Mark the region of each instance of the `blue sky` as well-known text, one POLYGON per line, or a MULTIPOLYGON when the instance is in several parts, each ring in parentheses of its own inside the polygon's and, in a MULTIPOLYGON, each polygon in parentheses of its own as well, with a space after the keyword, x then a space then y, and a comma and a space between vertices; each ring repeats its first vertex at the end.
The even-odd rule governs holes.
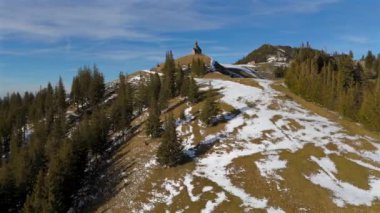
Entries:
POLYGON ((346 52, 351 49, 359 57, 370 49, 375 53, 380 53, 380 29, 379 25, 380 1, 370 0, 238 0, 231 1, 217 0, 62 0, 0 0, 0 97, 11 91, 36 91, 41 85, 45 86, 49 80, 55 84, 62 75, 68 89, 74 75, 80 66, 96 64, 105 75, 107 80, 115 79, 120 71, 131 72, 140 69, 149 68, 162 61, 167 50, 173 50, 175 56, 180 56, 190 52, 195 40, 198 40, 204 52, 219 61, 226 63, 235 61, 264 43, 298 46, 305 41, 309 41, 313 47, 330 51, 346 52))

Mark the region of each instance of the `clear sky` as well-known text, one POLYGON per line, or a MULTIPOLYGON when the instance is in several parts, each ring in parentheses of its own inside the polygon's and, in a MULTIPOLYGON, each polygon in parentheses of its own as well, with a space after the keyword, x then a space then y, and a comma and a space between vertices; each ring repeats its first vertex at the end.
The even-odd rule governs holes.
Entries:
POLYGON ((329 51, 348 52, 351 48, 357 58, 371 49, 375 54, 380 53, 380 1, 374 0, 205 0, 0 0, 0 97, 11 91, 37 90, 41 85, 45 86, 49 80, 55 84, 61 75, 68 88, 79 66, 96 64, 105 75, 107 81, 115 79, 120 71, 131 72, 139 69, 150 68, 162 61, 167 50, 173 50, 175 57, 190 53, 196 39, 205 53, 224 63, 234 62, 264 43, 298 46, 308 40, 313 47, 329 51))

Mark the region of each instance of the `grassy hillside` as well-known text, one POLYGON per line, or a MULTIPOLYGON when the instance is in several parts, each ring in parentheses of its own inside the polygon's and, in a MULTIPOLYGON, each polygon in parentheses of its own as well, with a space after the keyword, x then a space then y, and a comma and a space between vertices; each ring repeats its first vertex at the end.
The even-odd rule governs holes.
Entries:
MULTIPOLYGON (((200 59, 207 65, 209 65, 211 60, 212 59, 208 56, 203 54, 201 55, 196 55, 188 54, 190 55, 186 55, 179 58, 175 59, 175 63, 181 65, 187 65, 191 64, 193 59, 200 59)), ((158 71, 162 71, 161 70, 163 66, 163 63, 160 63, 157 69, 158 71)))
MULTIPOLYGON (((360 211, 377 212, 380 208, 371 180, 377 181, 380 176, 379 161, 370 156, 378 151, 378 135, 367 132, 363 127, 342 118, 315 104, 305 101, 292 93, 283 86, 281 81, 274 81, 231 78, 218 73, 210 73, 197 81, 205 90, 210 82, 218 92, 219 106, 222 111, 219 122, 215 126, 205 127, 199 120, 199 114, 204 101, 194 104, 185 103, 181 98, 172 99, 169 105, 176 106, 170 109, 179 120, 177 128, 178 134, 185 146, 185 153, 195 153, 195 160, 173 168, 164 168, 157 165, 154 155, 159 142, 145 138, 143 128, 121 147, 118 153, 110 160, 113 171, 118 171, 122 181, 115 187, 115 192, 106 200, 91 210, 99 212, 108 211, 134 211, 161 212, 168 211, 173 212, 183 209, 190 212, 210 211, 221 212, 226 210, 233 212, 282 210, 286 212, 308 211, 313 212, 355 212, 360 211), (360 191, 364 196, 352 199, 360 191), (186 119, 178 118, 184 110, 186 119), (329 181, 327 185, 323 180, 329 181)), ((144 122, 144 116, 134 122, 144 122)))

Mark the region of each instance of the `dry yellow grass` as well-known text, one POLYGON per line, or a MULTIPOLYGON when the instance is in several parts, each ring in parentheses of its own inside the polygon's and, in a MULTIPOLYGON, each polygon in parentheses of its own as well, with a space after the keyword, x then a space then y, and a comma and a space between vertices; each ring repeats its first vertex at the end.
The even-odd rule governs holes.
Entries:
MULTIPOLYGON (((180 57, 176 59, 175 60, 176 65, 180 65, 180 66, 184 65, 188 65, 192 63, 193 59, 198 60, 196 59, 200 59, 207 65, 209 65, 211 60, 211 59, 209 56, 205 55, 194 55, 191 54, 187 55, 180 57)), ((162 70, 164 63, 161 63, 157 68, 158 71, 162 71, 162 70)))
POLYGON ((349 160, 342 156, 338 156, 334 154, 335 155, 330 155, 331 160, 335 163, 338 172, 335 176, 340 180, 353 184, 353 185, 366 190, 369 190, 368 180, 369 178, 369 170, 349 160))
MULTIPOLYGON (((304 148, 294 153, 287 151, 280 152, 280 159, 288 161, 286 168, 276 173, 284 180, 273 180, 263 177, 254 162, 265 157, 259 153, 234 159, 227 169, 233 171, 229 177, 233 184, 258 198, 268 198, 268 206, 279 207, 287 212, 299 212, 302 207, 311 212, 380 212, 380 201, 373 202, 371 206, 348 206, 344 208, 338 208, 332 200, 332 195, 330 191, 310 182, 304 177, 316 173, 321 169, 318 164, 310 160, 310 156, 320 157, 327 157, 322 149, 311 144, 306 144, 304 148), (237 172, 243 168, 244 172, 237 172)), ((150 175, 137 187, 132 200, 133 204, 128 205, 123 208, 116 208, 115 203, 124 202, 121 198, 132 195, 124 194, 111 198, 107 203, 107 207, 114 207, 108 210, 114 212, 124 212, 128 211, 140 202, 150 203, 149 199, 153 197, 149 194, 153 190, 165 191, 161 186, 166 180, 183 181, 184 176, 192 172, 195 167, 194 161, 174 168, 166 168, 158 167, 152 170, 150 175)), ((157 212, 184 210, 188 212, 198 212, 206 206, 207 201, 216 199, 216 193, 223 191, 219 186, 207 179, 194 176, 193 182, 194 188, 191 192, 195 195, 200 195, 204 186, 213 186, 213 191, 203 193, 198 201, 192 203, 186 187, 174 198, 172 204, 158 203, 152 211, 157 212)), ((328 155, 336 165, 338 171, 336 178, 367 190, 369 174, 380 178, 380 172, 371 172, 346 159, 346 156, 328 155)), ((312 103, 306 101, 290 92, 283 86, 275 83, 274 88, 284 93, 279 99, 292 99, 311 111, 338 123, 354 134, 361 134, 379 137, 374 133, 370 133, 362 127, 344 119, 340 119, 338 115, 312 103)), ((123 148, 117 156, 121 161, 114 164, 115 168, 126 163, 128 158, 144 159, 146 155, 155 155, 155 149, 153 144, 158 144, 158 141, 152 142, 152 145, 147 146, 143 143, 144 137, 143 132, 135 136, 128 147, 123 148)), ((225 122, 212 127, 206 127, 200 126, 197 117, 204 102, 193 104, 191 113, 195 116, 195 120, 185 125, 185 129, 191 127, 194 135, 193 144, 195 145, 202 141, 207 135, 215 134, 224 130, 225 122)), ((242 201, 229 193, 225 192, 227 198, 216 208, 214 212, 242 212, 242 201)), ((174 107, 171 111, 176 118, 188 106, 179 99, 175 99, 170 102, 174 107)), ((293 119, 287 119, 285 127, 293 131, 305 128, 293 119)), ((234 81, 241 80, 232 78, 216 73, 209 73, 204 78, 220 79, 234 81)), ((262 131, 262 137, 253 139, 249 142, 258 144, 267 139, 273 130, 262 131)), ((369 143, 364 142, 358 145, 357 149, 371 150, 375 148, 369 143)), ((247 78, 242 84, 261 88, 256 81, 247 78)), ((236 110, 231 106, 221 102, 219 106, 224 111, 230 112, 236 110)), ((275 123, 284 118, 280 115, 274 115, 270 120, 275 123)), ((337 150, 337 146, 331 143, 325 147, 330 150, 337 150)), ((351 145, 355 145, 355 141, 346 141, 351 145)), ((260 212, 265 210, 255 209, 254 212, 260 212)), ((234 142, 227 139, 223 143, 234 142)), ((107 210, 103 206, 99 211, 107 210)), ((355 159, 355 155, 349 157, 355 159)))

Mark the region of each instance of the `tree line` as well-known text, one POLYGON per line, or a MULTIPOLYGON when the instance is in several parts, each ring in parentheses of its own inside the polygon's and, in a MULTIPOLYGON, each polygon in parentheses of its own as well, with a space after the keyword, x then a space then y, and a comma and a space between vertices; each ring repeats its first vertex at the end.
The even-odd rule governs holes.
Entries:
POLYGON ((25 94, 13 93, 0 99, 0 208, 12 212, 67 212, 73 205, 75 195, 91 172, 96 172, 97 159, 104 154, 106 149, 110 146, 110 135, 118 131, 127 134, 132 127, 133 120, 147 110, 148 117, 145 126, 146 134, 152 138, 160 138, 161 142, 156 156, 162 165, 174 166, 183 159, 181 142, 177 136, 174 117, 169 113, 162 123, 161 115, 169 105, 171 99, 181 96, 191 103, 196 103, 200 97, 199 89, 194 77, 200 77, 207 72, 203 62, 194 60, 192 64, 193 70, 185 72, 175 62, 172 52, 166 53, 166 58, 161 77, 158 73, 152 74, 135 84, 128 81, 128 76, 120 73, 118 81, 111 104, 107 104, 105 100, 111 96, 106 89, 103 75, 97 67, 83 67, 79 69, 77 75, 73 78, 71 92, 67 93, 61 77, 55 86, 50 83, 44 88, 35 93, 26 92, 25 94), (74 114, 74 118, 68 119, 74 114))
POLYGON ((307 47, 303 47, 298 50, 292 63, 286 72, 285 81, 289 89, 307 100, 316 102, 328 108, 339 112, 344 116, 356 121, 363 123, 368 128, 374 130, 380 130, 380 120, 378 117, 380 114, 380 53, 377 57, 370 51, 358 61, 354 61, 352 51, 347 54, 337 54, 339 53, 330 54, 307 47))
POLYGON ((13 93, 0 99, 0 152, 1 156, 0 165, 0 208, 7 211, 42 212, 66 212, 73 203, 73 195, 80 188, 85 176, 85 169, 93 157, 102 154, 105 148, 110 126, 110 120, 99 105, 103 97, 105 85, 103 76, 95 65, 92 69, 85 67, 79 69, 78 74, 73 80, 73 87, 71 93, 67 95, 62 79, 53 87, 50 83, 35 94, 27 92, 22 96, 18 93, 13 93), (78 106, 80 116, 76 122, 68 123, 67 112, 73 106, 78 106))

